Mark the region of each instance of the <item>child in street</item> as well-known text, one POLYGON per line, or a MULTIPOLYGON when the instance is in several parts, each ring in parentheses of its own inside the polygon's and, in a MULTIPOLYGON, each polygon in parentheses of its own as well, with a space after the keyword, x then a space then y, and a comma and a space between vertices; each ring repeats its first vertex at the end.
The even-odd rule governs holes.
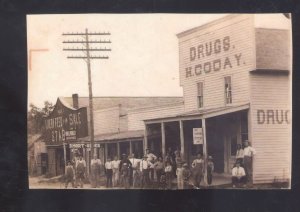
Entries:
POLYGON ((171 162, 166 162, 165 172, 166 176, 166 180, 167 188, 170 189, 172 188, 172 167, 170 163, 171 162))
POLYGON ((177 174, 177 183, 178 189, 183 189, 184 187, 183 174, 183 170, 184 170, 182 166, 182 162, 178 162, 180 163, 177 163, 176 176, 177 174))
POLYGON ((75 172, 73 166, 69 160, 65 169, 65 188, 67 188, 69 183, 70 182, 71 182, 73 189, 74 187, 75 172))
POLYGON ((187 163, 184 163, 183 166, 183 173, 182 171, 184 185, 184 189, 188 189, 190 184, 190 179, 189 179, 191 175, 191 172, 189 168, 187 163))
POLYGON ((214 170, 214 164, 212 160, 213 160, 212 156, 210 156, 208 157, 207 170, 207 179, 208 185, 211 185, 212 183, 212 176, 213 178, 212 174, 214 170))

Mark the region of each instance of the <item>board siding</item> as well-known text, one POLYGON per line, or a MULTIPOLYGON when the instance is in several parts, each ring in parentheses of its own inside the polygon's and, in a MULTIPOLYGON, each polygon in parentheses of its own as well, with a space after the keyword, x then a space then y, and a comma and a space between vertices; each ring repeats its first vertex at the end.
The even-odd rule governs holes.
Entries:
POLYGON ((150 119, 172 116, 177 115, 184 112, 184 109, 183 104, 176 105, 170 106, 171 105, 152 108, 148 108, 136 110, 128 111, 128 129, 129 131, 134 130, 141 130, 145 129, 143 120, 150 119))
MULTIPOLYGON (((254 183, 266 183, 281 180, 290 179, 290 166, 291 128, 291 123, 292 111, 289 112, 289 124, 285 122, 281 124, 276 123, 276 116, 274 125, 270 117, 268 125, 266 119, 263 125, 257 122, 263 120, 262 115, 261 115, 258 121, 257 111, 260 110, 266 111, 267 110, 290 110, 289 102, 290 102, 289 75, 254 74, 250 74, 251 98, 252 142, 252 146, 256 149, 257 153, 254 158, 253 167, 253 173, 254 183)), ((281 115, 279 119, 281 122, 281 115)))
POLYGON ((231 76, 232 88, 232 105, 239 105, 249 103, 249 77, 248 73, 255 68, 255 41, 254 20, 252 15, 240 15, 226 20, 216 25, 211 26, 207 28, 196 31, 183 37, 179 38, 179 55, 180 83, 183 88, 185 107, 185 112, 198 109, 197 100, 197 82, 204 82, 204 109, 220 107, 226 106, 225 105, 224 76, 231 76), (233 47, 228 51, 201 58, 194 61, 190 61, 190 47, 196 47, 200 44, 211 42, 217 39, 221 39, 226 36, 230 36, 230 45, 233 47), (201 75, 189 77, 186 77, 186 67, 195 67, 195 65, 200 64, 218 59, 224 60, 226 57, 231 58, 232 68, 227 67, 225 70, 213 71, 205 75, 203 71, 201 75), (241 53, 240 65, 233 65, 233 55, 241 53))

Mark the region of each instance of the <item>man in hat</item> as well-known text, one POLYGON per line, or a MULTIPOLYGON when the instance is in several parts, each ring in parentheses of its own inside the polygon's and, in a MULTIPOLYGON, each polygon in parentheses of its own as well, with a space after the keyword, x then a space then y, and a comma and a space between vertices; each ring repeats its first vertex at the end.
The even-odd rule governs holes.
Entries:
POLYGON ((80 187, 83 188, 84 181, 86 168, 86 163, 84 159, 83 159, 81 155, 80 155, 78 160, 76 162, 76 175, 77 175, 76 179, 77 183, 76 181, 76 186, 77 188, 79 181, 80 183, 80 187))
POLYGON ((93 159, 91 161, 91 187, 94 188, 98 187, 99 182, 100 172, 101 160, 97 158, 97 155, 95 154, 93 159))
POLYGON ((212 156, 208 156, 207 169, 207 181, 208 185, 211 185, 212 183, 212 176, 213 178, 212 174, 214 170, 214 165, 212 156))
POLYGON ((125 188, 127 188, 127 184, 129 184, 130 173, 132 172, 132 164, 128 158, 128 157, 124 152, 122 155, 122 160, 120 161, 119 168, 119 172, 122 177, 122 183, 125 188))
POLYGON ((240 166, 240 163, 241 162, 237 161, 235 166, 232 170, 232 185, 234 188, 245 182, 245 174, 246 176, 244 168, 240 166))
POLYGON ((138 165, 141 160, 142 159, 135 158, 135 154, 133 153, 132 153, 129 159, 132 165, 132 170, 131 168, 132 172, 130 174, 130 185, 132 185, 133 187, 134 181, 133 183, 134 179, 138 179, 135 176, 137 172, 136 173, 137 169, 139 169, 138 165))
POLYGON ((253 157, 256 153, 256 150, 252 147, 250 145, 248 140, 245 140, 244 145, 244 151, 243 149, 244 155, 244 165, 243 163, 246 172, 247 180, 248 183, 252 184, 252 170, 253 172, 252 165, 253 157))
POLYGON ((68 161, 67 166, 65 168, 65 188, 67 188, 69 183, 70 181, 71 183, 73 188, 75 187, 74 182, 75 176, 75 172, 73 167, 70 161, 68 161))
POLYGON ((150 152, 150 149, 146 149, 147 160, 151 163, 150 164, 149 170, 151 182, 154 182, 154 164, 157 158, 154 154, 150 152))
POLYGON ((147 155, 144 155, 143 158, 140 163, 140 169, 142 173, 142 188, 148 187, 150 182, 149 175, 149 169, 151 165, 151 164, 148 160, 147 161, 148 157, 147 155))
POLYGON ((119 183, 119 172, 120 160, 118 160, 118 156, 115 156, 113 161, 111 161, 112 167, 112 176, 113 182, 112 180, 113 187, 116 187, 119 183))
POLYGON ((194 185, 196 188, 200 188, 201 179, 202 179, 204 171, 204 161, 202 157, 202 155, 203 154, 199 153, 197 154, 197 158, 193 161, 192 166, 192 172, 194 181, 194 185))
POLYGON ((105 171, 107 179, 106 184, 106 186, 107 188, 112 187, 112 179, 113 171, 113 167, 111 159, 112 158, 108 158, 105 164, 105 171))

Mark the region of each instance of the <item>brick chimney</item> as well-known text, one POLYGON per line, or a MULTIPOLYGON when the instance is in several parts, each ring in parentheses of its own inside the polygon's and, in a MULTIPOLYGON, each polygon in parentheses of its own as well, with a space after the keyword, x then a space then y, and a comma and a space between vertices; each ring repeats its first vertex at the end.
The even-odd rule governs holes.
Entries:
POLYGON ((78 94, 72 94, 73 104, 73 108, 78 109, 79 107, 78 94))

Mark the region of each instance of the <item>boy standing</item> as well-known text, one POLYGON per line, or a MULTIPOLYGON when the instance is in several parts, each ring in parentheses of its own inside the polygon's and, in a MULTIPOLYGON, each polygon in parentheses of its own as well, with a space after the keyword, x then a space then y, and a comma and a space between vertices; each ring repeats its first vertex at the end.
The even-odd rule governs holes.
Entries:
POLYGON ((191 172, 189 168, 188 169, 188 165, 189 164, 185 163, 183 165, 183 174, 182 172, 184 184, 184 189, 187 189, 188 188, 190 183, 189 184, 189 179, 191 175, 191 172))
POLYGON ((70 161, 68 161, 68 163, 65 169, 65 188, 67 188, 69 182, 71 182, 73 189, 74 187, 75 172, 74 169, 70 161))
POLYGON ((183 174, 183 170, 182 163, 180 162, 178 163, 177 164, 176 174, 177 176, 177 183, 178 189, 183 189, 184 187, 183 174))
POLYGON ((166 164, 165 170, 166 178, 167 188, 170 189, 172 188, 172 167, 170 163, 168 161, 166 164))
POLYGON ((207 179, 208 185, 211 185, 212 183, 212 173, 214 170, 214 164, 212 160, 213 160, 212 156, 210 156, 208 157, 207 170, 207 179))

